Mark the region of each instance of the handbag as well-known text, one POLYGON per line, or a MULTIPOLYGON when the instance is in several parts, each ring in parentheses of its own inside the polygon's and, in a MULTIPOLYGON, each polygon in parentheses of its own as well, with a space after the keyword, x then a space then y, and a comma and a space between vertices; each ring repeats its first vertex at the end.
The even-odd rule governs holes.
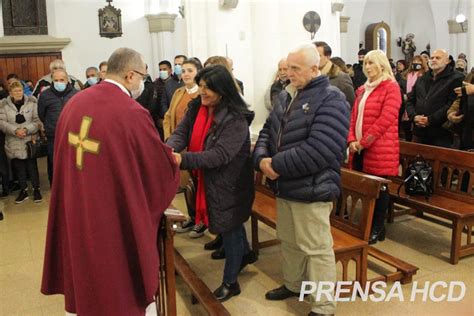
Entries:
POLYGON ((26 143, 27 158, 30 159, 34 159, 43 157, 47 156, 48 151, 47 146, 47 139, 45 135, 44 136, 44 132, 41 131, 37 134, 32 135, 31 140, 26 143))
POLYGON ((425 196, 426 198, 433 194, 433 173, 432 168, 421 155, 417 155, 413 161, 409 164, 404 174, 405 178, 402 183, 399 187, 397 193, 399 195, 401 187, 404 186, 406 194, 411 195, 418 195, 425 196))

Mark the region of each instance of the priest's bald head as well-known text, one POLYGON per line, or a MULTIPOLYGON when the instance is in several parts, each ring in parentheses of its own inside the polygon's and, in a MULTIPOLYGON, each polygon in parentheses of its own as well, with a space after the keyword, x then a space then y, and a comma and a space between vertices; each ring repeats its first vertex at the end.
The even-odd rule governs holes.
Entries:
POLYGON ((146 65, 142 55, 133 49, 127 48, 120 48, 114 51, 107 62, 108 66, 106 78, 111 79, 118 82, 131 92, 131 94, 135 99, 139 97, 143 91, 144 87, 144 81, 147 75, 146 65))

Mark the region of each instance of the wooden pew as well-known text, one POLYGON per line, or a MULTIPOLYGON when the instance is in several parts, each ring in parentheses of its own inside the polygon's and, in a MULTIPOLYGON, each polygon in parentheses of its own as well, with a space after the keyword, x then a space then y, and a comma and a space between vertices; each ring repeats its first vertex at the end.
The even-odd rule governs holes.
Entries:
POLYGON ((174 227, 175 223, 184 221, 186 219, 184 216, 171 213, 167 210, 162 218, 161 225, 159 231, 159 236, 157 245, 160 256, 160 265, 159 270, 160 286, 158 295, 157 308, 158 315, 163 316, 173 316, 177 315, 176 302, 176 290, 175 269, 174 246, 174 227))
POLYGON ((474 254, 474 244, 472 239, 474 220, 474 153, 419 144, 410 142, 400 141, 400 159, 401 171, 404 172, 409 164, 417 155, 421 155, 432 166, 434 179, 434 194, 427 199, 421 196, 408 196, 402 187, 399 197, 396 190, 403 181, 403 174, 393 178, 389 188, 392 204, 389 210, 389 222, 393 222, 395 216, 415 213, 421 216, 425 213, 451 221, 452 234, 450 260, 451 264, 457 264, 460 258, 474 254), (392 202, 409 207, 409 211, 395 212, 392 202), (465 245, 462 244, 463 230, 466 234, 465 245))
MULTIPOLYGON (((331 216, 331 231, 334 242, 333 248, 335 253, 336 261, 342 263, 342 277, 344 281, 348 280, 349 262, 355 261, 355 280, 360 282, 363 286, 367 281, 367 267, 369 255, 396 268, 395 272, 380 276, 370 282, 377 280, 384 280, 389 281, 400 280, 403 284, 411 282, 412 278, 418 268, 401 260, 388 255, 368 245, 368 240, 370 232, 375 203, 381 189, 391 181, 385 179, 368 175, 342 168, 341 172, 342 178, 342 196, 334 206, 331 216)), ((266 184, 266 180, 261 173, 256 173, 256 195, 251 217, 252 233, 252 248, 258 253, 259 249, 277 244, 279 240, 271 240, 260 242, 258 234, 258 221, 276 229, 276 200, 272 192, 266 184)))
MULTIPOLYGON (((171 242, 171 247, 167 248, 167 256, 172 257, 174 264, 172 270, 167 271, 169 276, 172 272, 173 277, 175 272, 181 277, 192 293, 192 304, 199 302, 210 316, 226 316, 230 314, 224 306, 215 297, 211 291, 193 270, 180 253, 174 247, 171 242)), ((189 197, 193 198, 194 188, 191 181, 188 189, 189 197)), ((186 219, 182 214, 179 219, 180 223, 186 219)), ((170 221, 169 225, 173 225, 177 222, 176 217, 174 221, 170 221)), ((175 293, 175 284, 173 289, 170 288, 169 291, 175 293)), ((171 227, 172 235, 174 235, 175 229, 171 227)), ((177 314, 169 314, 173 316, 177 314)), ((175 296, 174 297, 174 301, 176 301, 175 296)))
POLYGON ((214 316, 226 316, 230 314, 224 306, 215 297, 211 291, 201 279, 197 275, 191 268, 184 258, 180 254, 176 249, 175 252, 175 264, 177 273, 181 276, 183 280, 188 286, 192 293, 193 301, 196 300, 202 305, 209 315, 214 316))

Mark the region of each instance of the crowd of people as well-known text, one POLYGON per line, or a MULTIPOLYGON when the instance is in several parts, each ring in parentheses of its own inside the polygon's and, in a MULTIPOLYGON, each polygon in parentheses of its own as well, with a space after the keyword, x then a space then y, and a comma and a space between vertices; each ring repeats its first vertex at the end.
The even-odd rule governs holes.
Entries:
MULTIPOLYGON (((211 56, 202 64, 198 58, 178 54, 172 63, 166 60, 159 62, 159 77, 152 80, 142 56, 131 48, 116 49, 108 61, 86 68, 86 84, 68 74, 63 60, 54 60, 50 66, 51 72, 35 84, 9 73, 0 107, 2 196, 7 196, 16 180, 20 191, 15 202, 21 203, 28 199, 27 181, 31 180, 34 202, 42 201, 36 158, 27 156, 26 143, 43 130, 48 140, 47 161, 49 181, 52 191, 42 292, 46 294, 65 293, 67 312, 134 315, 151 307, 157 284, 158 256, 153 247, 161 215, 177 192, 183 192, 190 182, 195 189, 195 203, 189 210, 189 217, 176 231, 198 239, 208 230, 217 237, 205 245, 213 259, 225 259, 222 283, 213 293, 219 301, 225 301, 241 292, 237 276, 248 265, 258 260, 250 247, 243 224, 248 220, 254 198, 253 170, 262 171, 277 197, 277 235, 281 242, 283 285, 266 293, 267 300, 282 300, 299 294, 302 280, 336 281, 336 269, 329 219, 333 202, 340 194, 340 168, 347 157, 349 168, 382 177, 397 176, 399 167, 399 139, 468 151, 474 149, 474 68, 467 72, 466 56, 462 53, 455 62, 444 49, 414 55, 411 61, 400 60, 394 63, 380 50, 359 50, 357 64, 348 65, 339 57, 332 57, 332 49, 326 42, 318 41, 295 48, 279 62, 275 80, 270 83, 265 100, 269 114, 251 153, 250 128, 254 115, 243 98, 244 84, 233 75, 232 60, 222 56, 211 56), (118 289, 129 294, 122 304, 109 304, 108 296, 118 289), (92 238, 80 238, 89 233, 92 238)), ((390 202, 386 189, 377 199, 369 244, 385 240, 384 218, 390 202)), ((311 315, 335 314, 335 302, 313 298, 311 315)))

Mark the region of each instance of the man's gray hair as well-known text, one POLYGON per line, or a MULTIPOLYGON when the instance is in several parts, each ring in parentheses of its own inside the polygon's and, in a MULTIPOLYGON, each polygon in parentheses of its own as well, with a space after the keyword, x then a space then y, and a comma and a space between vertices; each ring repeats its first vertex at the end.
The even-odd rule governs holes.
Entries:
POLYGON ((119 48, 114 51, 107 62, 108 66, 107 73, 113 75, 118 75, 123 76, 127 71, 133 70, 140 69, 144 63, 143 59, 140 53, 132 49, 124 47, 125 48, 119 48))
POLYGON ((99 71, 97 67, 91 66, 92 67, 88 67, 86 70, 86 73, 93 70, 94 71, 98 72, 99 71))
POLYGON ((306 44, 304 44, 297 47, 297 48, 290 52, 290 54, 301 53, 303 54, 304 58, 303 62, 308 66, 310 67, 314 66, 318 67, 320 62, 320 58, 319 53, 314 45, 310 43, 306 44))
POLYGON ((60 69, 66 70, 66 67, 62 59, 56 59, 51 62, 49 67, 52 74, 53 70, 60 69))

